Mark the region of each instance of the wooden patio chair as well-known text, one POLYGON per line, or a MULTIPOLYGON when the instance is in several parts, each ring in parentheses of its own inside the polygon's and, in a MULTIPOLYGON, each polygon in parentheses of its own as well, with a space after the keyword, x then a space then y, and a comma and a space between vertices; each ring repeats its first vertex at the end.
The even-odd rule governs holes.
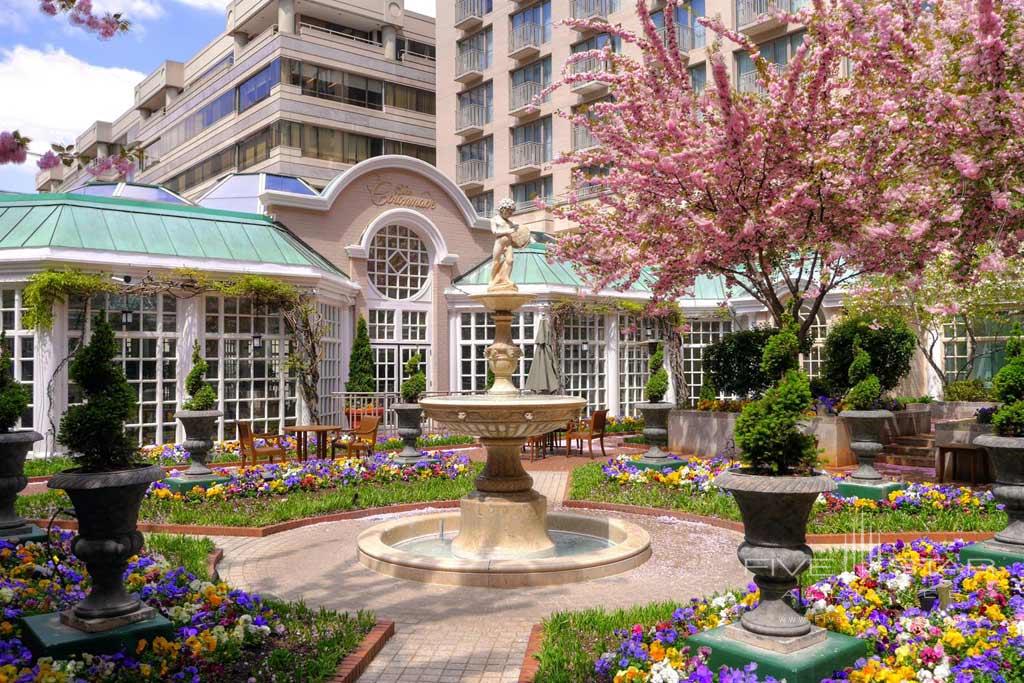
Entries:
POLYGON ((381 417, 377 415, 364 415, 355 429, 341 430, 340 434, 347 435, 348 439, 337 438, 331 441, 331 456, 335 457, 336 448, 343 448, 347 457, 357 456, 364 451, 367 456, 371 455, 376 445, 381 417))
POLYGON ((287 459, 287 451, 284 445, 285 435, 275 434, 260 434, 254 433, 250 422, 238 421, 237 425, 241 466, 245 468, 247 460, 251 460, 251 465, 256 465, 260 457, 267 456, 268 462, 273 463, 275 456, 280 456, 282 462, 287 459), (255 439, 264 439, 264 446, 256 446, 255 439))
POLYGON ((595 410, 588 420, 572 422, 568 426, 566 436, 566 444, 567 454, 571 456, 573 439, 578 443, 580 455, 583 456, 583 441, 587 441, 590 457, 594 457, 593 443, 595 439, 599 440, 602 457, 606 457, 604 439, 606 435, 607 417, 607 410, 595 410))

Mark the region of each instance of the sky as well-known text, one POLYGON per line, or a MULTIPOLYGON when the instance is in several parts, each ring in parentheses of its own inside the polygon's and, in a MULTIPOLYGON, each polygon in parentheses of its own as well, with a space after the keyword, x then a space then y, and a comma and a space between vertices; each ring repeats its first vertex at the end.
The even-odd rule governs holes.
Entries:
MULTIPOLYGON (((166 60, 186 61, 226 28, 226 0, 92 0, 96 13, 120 12, 132 23, 131 30, 106 41, 69 24, 65 15, 50 17, 39 11, 39 0, 0 0, 0 77, 0 130, 17 130, 33 140, 29 150, 42 153, 53 143, 67 144, 96 120, 112 121, 133 104, 134 86, 166 60)), ((35 160, 31 155, 25 165, 0 165, 0 190, 34 192, 35 160)), ((406 0, 405 8, 433 16, 435 12, 435 0, 406 0)))

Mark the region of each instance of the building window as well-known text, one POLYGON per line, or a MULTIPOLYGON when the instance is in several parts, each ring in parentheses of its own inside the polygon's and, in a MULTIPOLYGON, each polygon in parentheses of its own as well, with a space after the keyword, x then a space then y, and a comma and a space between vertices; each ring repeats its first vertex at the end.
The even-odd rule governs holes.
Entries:
POLYGON ((244 170, 270 158, 271 149, 277 146, 274 141, 274 127, 268 127, 243 140, 238 144, 237 159, 237 166, 239 170, 244 170))
POLYGON ((436 106, 435 93, 428 91, 397 84, 387 83, 385 87, 386 98, 385 102, 386 106, 409 110, 431 115, 436 114, 436 106))
POLYGON ((968 369, 967 364, 970 359, 972 342, 963 319, 958 317, 952 322, 944 324, 942 329, 943 353, 943 363, 947 382, 962 379, 978 379, 988 384, 1006 362, 1006 343, 1013 332, 1013 321, 1020 322, 1020 316, 1014 316, 1010 322, 981 322, 974 331, 974 342, 977 346, 972 367, 968 369))
POLYGON ((322 358, 320 365, 319 394, 319 404, 321 420, 326 424, 342 424, 343 414, 343 400, 336 395, 344 390, 343 364, 344 360, 344 350, 342 342, 342 309, 338 306, 321 303, 318 307, 320 315, 325 325, 324 334, 321 340, 322 358))
POLYGON ((712 320, 692 319, 687 321, 690 328, 683 336, 681 348, 683 371, 691 401, 695 401, 704 382, 703 374, 702 356, 704 347, 716 342, 726 334, 732 331, 732 322, 728 320, 712 320))
POLYGON ((286 425, 294 424, 297 416, 297 388, 294 373, 287 369, 287 359, 293 348, 281 314, 258 307, 249 298, 206 296, 205 301, 205 355, 210 368, 207 380, 217 383, 221 409, 224 414, 220 427, 220 439, 237 439, 237 421, 250 421, 255 433, 279 433, 286 425), (253 335, 260 335, 259 348, 253 342, 253 335))
MULTIPOLYGON (((548 56, 511 72, 510 84, 511 100, 511 109, 515 109, 531 102, 544 89, 551 85, 552 67, 551 57, 548 56)), ((540 101, 547 102, 550 96, 546 96, 540 101)))
POLYGON ((429 254, 425 245, 411 229, 402 225, 388 225, 379 231, 373 238, 370 245, 367 266, 369 280, 383 297, 394 300, 406 300, 417 296, 424 290, 429 280, 430 271, 429 254))
POLYGON ((183 121, 173 126, 162 134, 161 138, 146 148, 146 156, 151 158, 148 163, 152 166, 165 155, 173 151, 219 121, 235 112, 235 89, 230 89, 219 96, 211 102, 185 117, 183 121))
POLYGON ((512 146, 528 143, 535 143, 541 146, 542 152, 541 162, 549 162, 552 157, 552 120, 549 116, 530 123, 516 127, 511 130, 512 146))
MULTIPOLYGON (((486 390, 487 386, 488 367, 485 355, 486 348, 493 343, 495 331, 493 320, 489 313, 481 312, 467 312, 460 315, 459 362, 461 382, 461 390, 469 392, 486 390)), ((533 344, 535 315, 530 312, 513 313, 512 328, 513 343, 519 346, 523 353, 517 371, 513 374, 512 381, 518 387, 523 388, 533 357, 534 349, 533 344)))
POLYGON ((493 157, 494 153, 492 136, 487 137, 458 147, 458 152, 459 162, 478 161, 483 162, 485 169, 485 178, 492 178, 494 174, 494 168, 493 157))
POLYGON ((34 329, 23 329, 22 320, 24 313, 21 288, 5 286, 0 289, 0 322, 6 337, 5 342, 6 350, 12 360, 13 378, 25 386, 28 392, 30 403, 22 414, 17 426, 26 429, 34 428, 34 400, 33 396, 34 374, 34 329))
MULTIPOLYGON (((777 71, 781 71, 795 55, 796 51, 803 42, 806 31, 803 30, 772 40, 758 46, 760 55, 768 62, 769 66, 777 71)), ((737 88, 743 92, 761 92, 763 87, 758 81, 756 69, 750 55, 744 50, 736 51, 737 75, 737 88)))
POLYGON ((494 215, 494 195, 493 191, 488 191, 468 198, 478 215, 489 218, 494 215))
POLYGON ((482 123, 490 123, 493 119, 493 82, 489 81, 458 95, 458 109, 461 111, 470 106, 480 106, 483 112, 483 119, 482 123))
POLYGON ((618 319, 619 353, 619 416, 633 416, 638 414, 637 405, 645 401, 645 389, 649 374, 649 358, 656 343, 654 326, 649 319, 637 316, 619 315, 618 319))
MULTIPOLYGON (((698 23, 698 19, 705 15, 705 0, 691 0, 684 5, 682 4, 676 7, 674 17, 678 47, 684 51, 704 47, 706 43, 706 35, 705 28, 698 23)), ((651 13, 652 21, 662 35, 667 45, 667 40, 664 36, 665 21, 664 10, 651 13)))
MULTIPOLYGON (((172 295, 132 296, 120 294, 104 294, 93 297, 88 303, 80 296, 69 301, 69 351, 76 349, 84 335, 91 331, 92 319, 99 315, 106 316, 118 340, 119 352, 116 358, 136 395, 137 411, 134 417, 126 426, 139 445, 149 445, 175 441, 176 429, 175 417, 177 398, 177 301, 172 295)), ((81 393, 77 386, 69 385, 69 405, 81 403, 81 393)))
POLYGON ((539 38, 541 43, 550 42, 552 33, 551 2, 544 2, 532 6, 522 11, 510 16, 512 31, 521 30, 523 27, 532 25, 539 27, 539 38))
POLYGON ((384 140, 384 154, 399 154, 413 157, 426 162, 432 165, 436 165, 436 152, 435 148, 412 143, 390 140, 384 140))
POLYGON ((433 45, 417 41, 403 37, 399 37, 396 42, 396 49, 397 57, 400 61, 404 55, 408 55, 433 61, 436 60, 436 47, 433 45))
POLYGON ((457 54, 461 63, 481 71, 490 68, 493 62, 493 32, 491 26, 457 42, 457 54))
POLYGON ((586 400, 589 412, 606 407, 606 346, 604 320, 603 316, 594 314, 569 315, 564 321, 561 345, 562 367, 562 378, 566 394, 581 397, 586 400))
POLYGON ((391 309, 371 309, 369 312, 368 329, 368 333, 371 339, 384 340, 392 341, 395 336, 395 310, 391 309))
POLYGON ((811 326, 808 331, 809 338, 811 342, 811 347, 809 352, 803 356, 803 369, 812 379, 820 376, 822 365, 824 358, 824 346, 828 331, 828 325, 823 314, 819 313, 814 322, 811 326))
POLYGON ((235 166, 236 160, 236 149, 233 144, 181 173, 160 182, 165 188, 180 194, 189 189, 216 177, 235 166))
POLYGON ((404 310, 397 313, 394 309, 370 309, 368 328, 375 364, 375 391, 383 393, 395 393, 399 391, 400 385, 405 378, 402 373, 406 362, 415 354, 419 354, 421 359, 420 369, 427 373, 429 347, 428 342, 428 324, 429 316, 427 310, 404 310))
POLYGON ((269 96, 273 86, 279 83, 281 75, 281 65, 279 59, 275 59, 265 67, 243 82, 238 87, 238 111, 242 112, 269 96))
POLYGON ((515 184, 511 186, 512 199, 517 203, 517 211, 528 211, 534 209, 534 200, 539 198, 544 201, 548 201, 553 199, 553 184, 551 176, 546 176, 537 179, 522 183, 515 184))
POLYGON ((689 75, 693 92, 698 95, 704 94, 707 82, 707 76, 706 63, 702 62, 688 68, 689 75))

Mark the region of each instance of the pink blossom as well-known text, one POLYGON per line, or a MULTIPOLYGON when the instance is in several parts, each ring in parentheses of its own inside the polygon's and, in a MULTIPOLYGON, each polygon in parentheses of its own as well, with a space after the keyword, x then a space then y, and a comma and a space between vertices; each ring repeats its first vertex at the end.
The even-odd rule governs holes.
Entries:
POLYGON ((12 163, 17 164, 24 163, 27 157, 28 145, 30 140, 22 136, 16 131, 11 132, 3 131, 0 134, 0 164, 7 164, 12 163))
POLYGON ((961 152, 956 152, 951 157, 954 164, 959 172, 964 176, 972 180, 980 177, 981 169, 972 157, 961 152))
POLYGON ((60 157, 51 150, 49 150, 37 160, 37 165, 40 170, 49 170, 58 167, 62 164, 60 157))
POLYGON ((1002 272, 1006 269, 1007 265, 1005 259, 1001 253, 994 251, 986 255, 979 263, 979 269, 983 272, 997 273, 1002 272))

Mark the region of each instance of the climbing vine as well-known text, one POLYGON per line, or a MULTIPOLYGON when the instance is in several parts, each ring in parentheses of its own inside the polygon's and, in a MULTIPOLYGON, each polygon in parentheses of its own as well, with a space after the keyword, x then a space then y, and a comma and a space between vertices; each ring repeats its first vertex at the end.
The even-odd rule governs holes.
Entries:
POLYGON ((57 303, 63 303, 74 297, 79 296, 87 298, 100 293, 117 291, 117 284, 104 274, 87 273, 69 268, 68 270, 47 270, 31 275, 22 295, 24 308, 23 327, 27 329, 48 330, 52 328, 53 320, 53 306, 57 303))

